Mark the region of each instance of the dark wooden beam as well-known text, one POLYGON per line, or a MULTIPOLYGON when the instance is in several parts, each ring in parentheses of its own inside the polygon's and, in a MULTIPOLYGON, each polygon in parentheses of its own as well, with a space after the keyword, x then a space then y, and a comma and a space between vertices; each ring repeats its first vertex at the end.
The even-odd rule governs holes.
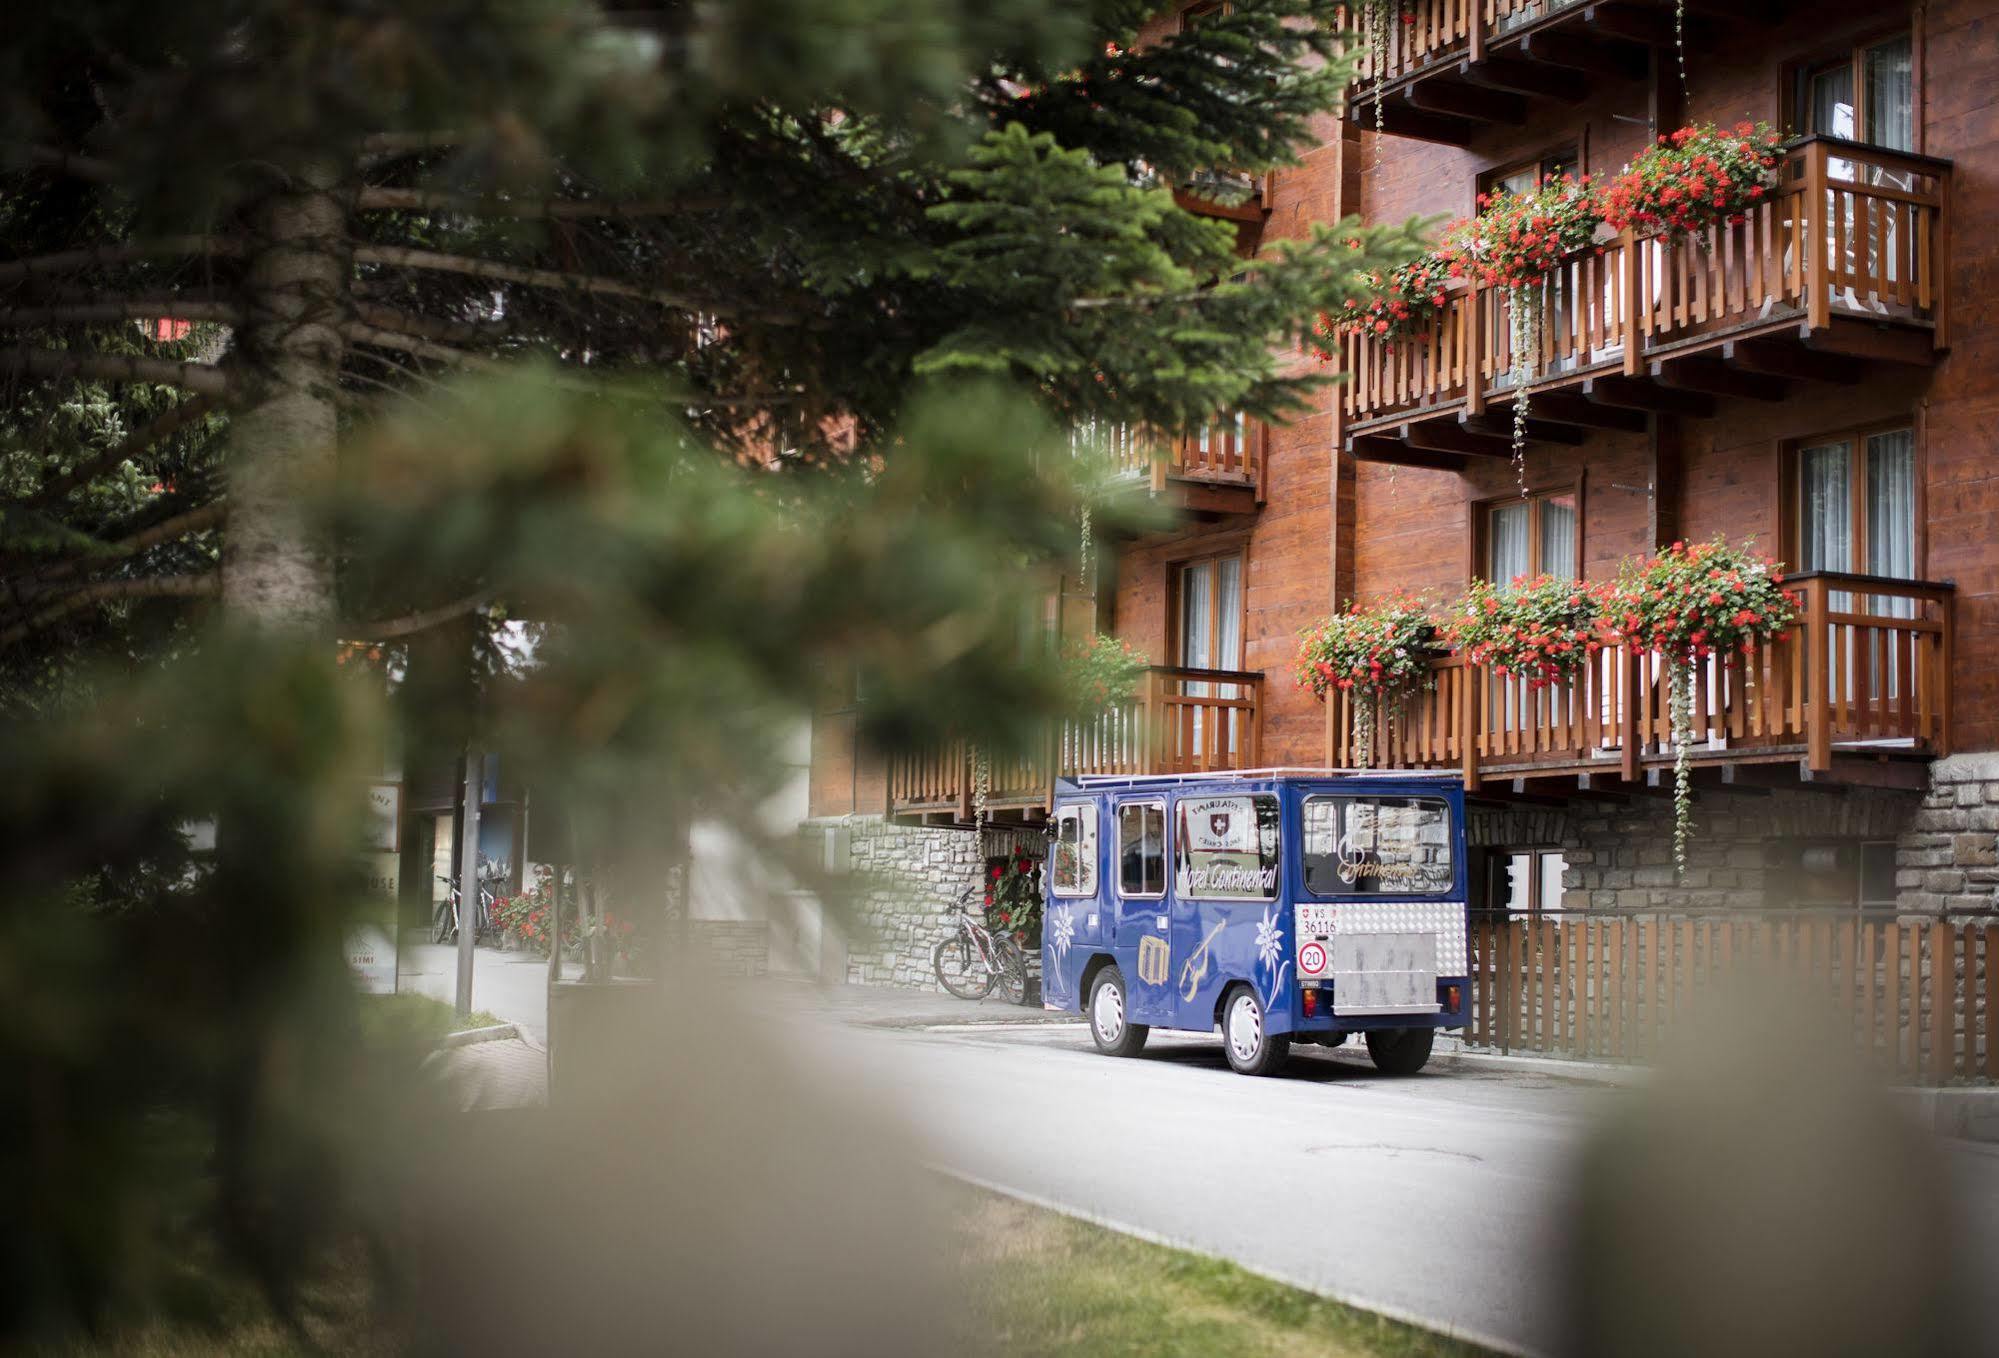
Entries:
POLYGON ((1831 771, 1817 772, 1800 763, 1800 782, 1914 791, 1927 791, 1930 781, 1928 769, 1924 764, 1914 761, 1835 755, 1831 771))
MULTIPOLYGON (((1603 37, 1649 46, 1672 46, 1675 41, 1675 25, 1671 14, 1613 3, 1588 5, 1583 9, 1581 23, 1584 30, 1603 37)), ((1690 46, 1695 39, 1690 32, 1686 37, 1690 46)))
POLYGON ((1436 419, 1411 423, 1403 426, 1404 438, 1415 447, 1426 450, 1505 459, 1511 455, 1510 437, 1504 437, 1473 429, 1461 418, 1453 420, 1436 419))
POLYGON ((1585 34, 1557 29, 1529 33, 1520 40, 1517 49, 1522 59, 1581 72, 1589 76, 1609 80, 1635 80, 1645 75, 1647 50, 1644 46, 1618 41, 1597 39, 1585 34))
POLYGON ((1349 443, 1348 451, 1355 460, 1435 470, 1463 472, 1471 461, 1463 454, 1418 449, 1403 440, 1375 434, 1364 434, 1353 437, 1349 443))
POLYGON ((1403 100, 1421 112, 1444 115, 1474 122, 1517 126, 1526 120, 1527 102, 1519 95, 1502 90, 1434 78, 1414 81, 1403 90, 1403 100))
MULTIPOLYGON (((1382 130, 1393 135, 1460 147, 1468 146, 1481 129, 1481 124, 1467 119, 1432 112, 1417 108, 1405 101, 1389 98, 1384 100, 1381 116, 1382 130)), ((1372 128, 1375 116, 1372 100, 1355 101, 1350 116, 1359 119, 1362 126, 1372 128)))
POLYGON ((1825 782, 1809 783, 1802 779, 1804 760, 1786 760, 1777 762, 1742 763, 1728 766, 1725 781, 1730 790, 1741 791, 1756 788, 1772 790, 1796 790, 1817 792, 1841 796, 1845 790, 1842 786, 1825 782))
POLYGON ((1808 334, 1804 342, 1809 349, 1871 361, 1911 366, 1934 366, 1938 357, 1932 333, 1928 330, 1836 318, 1829 328, 1808 334))
POLYGON ((1479 62, 1463 61, 1458 68, 1464 79, 1474 84, 1495 90, 1547 99, 1570 105, 1581 103, 1589 93, 1589 81, 1585 76, 1562 67, 1505 56, 1489 56, 1479 62))
POLYGON ((1669 795, 1667 790, 1654 786, 1643 780, 1629 781, 1614 773, 1584 773, 1577 776, 1578 785, 1583 791, 1596 793, 1600 795, 1614 795, 1625 798, 1638 797, 1660 798, 1669 795))
MULTIPOLYGON (((1580 428, 1568 423, 1530 417, 1525 431, 1530 442, 1578 446, 1588 437, 1580 428)), ((1510 415, 1489 414, 1478 416, 1459 416, 1459 422, 1470 432, 1505 440, 1510 456, 1513 427, 1510 415)), ((1530 403, 1530 411, 1540 412, 1542 397, 1535 396, 1530 403)))
POLYGON ((1757 338, 1723 342, 1720 351, 1722 362, 1751 373, 1838 385, 1855 385, 1862 379, 1864 367, 1858 360, 1837 354, 1817 352, 1807 349, 1797 340, 1785 338, 1757 338))
POLYGON ((1643 433, 1648 427, 1647 416, 1641 412, 1592 403, 1571 392, 1548 392, 1535 395, 1529 403, 1533 416, 1557 423, 1591 429, 1633 433, 1643 433))
POLYGON ((1586 378, 1582 388, 1585 399, 1605 406, 1707 418, 1712 418, 1715 409, 1713 399, 1700 393, 1667 388, 1649 380, 1621 375, 1586 378))
POLYGON ((1744 777, 1744 766, 1723 764, 1715 770, 1715 781, 1722 789, 1739 795, 1758 796, 1770 796, 1773 790, 1769 785, 1744 777))
POLYGON ((1654 360, 1650 365, 1651 377, 1669 387, 1716 395, 1772 402, 1783 400, 1789 391, 1785 382, 1778 378, 1744 371, 1707 356, 1691 356, 1677 359, 1654 360))

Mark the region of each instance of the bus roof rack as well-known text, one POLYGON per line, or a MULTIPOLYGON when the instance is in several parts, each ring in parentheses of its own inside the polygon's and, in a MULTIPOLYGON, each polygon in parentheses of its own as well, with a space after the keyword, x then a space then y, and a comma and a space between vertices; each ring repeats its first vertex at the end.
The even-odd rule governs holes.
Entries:
POLYGON ((1098 787, 1118 784, 1143 783, 1147 784, 1229 780, 1256 780, 1287 776, 1305 776, 1319 778, 1360 778, 1423 781, 1453 780, 1460 776, 1452 770, 1381 770, 1288 766, 1252 769, 1166 774, 1098 774, 1074 776, 1066 780, 1080 787, 1098 787))

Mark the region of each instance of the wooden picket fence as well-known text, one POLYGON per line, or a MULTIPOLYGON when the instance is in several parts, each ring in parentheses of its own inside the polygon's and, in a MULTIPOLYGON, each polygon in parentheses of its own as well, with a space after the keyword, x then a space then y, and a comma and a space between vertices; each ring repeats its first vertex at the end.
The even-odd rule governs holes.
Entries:
POLYGON ((1687 1017, 1729 969, 1752 965, 1819 987, 1846 1022, 1859 1053, 1898 1082, 1999 1081, 1999 916, 1911 921, 1791 914, 1740 920, 1657 915, 1529 917, 1473 921, 1473 1010, 1466 1038, 1471 1045, 1507 1053, 1539 1053, 1600 1060, 1642 1062, 1656 1055, 1672 1029, 1687 1017))

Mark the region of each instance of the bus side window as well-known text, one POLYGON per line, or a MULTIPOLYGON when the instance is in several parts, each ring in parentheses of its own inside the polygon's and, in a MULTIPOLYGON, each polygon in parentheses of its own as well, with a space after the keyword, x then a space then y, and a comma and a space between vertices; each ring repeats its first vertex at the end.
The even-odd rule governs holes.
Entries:
POLYGON ((1120 893, 1126 896, 1162 896, 1165 890, 1165 809, 1163 803, 1127 803, 1118 807, 1118 822, 1120 893))
POLYGON ((1079 803, 1057 807, 1056 832, 1051 854, 1051 889, 1057 896, 1094 896, 1097 890, 1098 850, 1097 808, 1094 803, 1079 803))

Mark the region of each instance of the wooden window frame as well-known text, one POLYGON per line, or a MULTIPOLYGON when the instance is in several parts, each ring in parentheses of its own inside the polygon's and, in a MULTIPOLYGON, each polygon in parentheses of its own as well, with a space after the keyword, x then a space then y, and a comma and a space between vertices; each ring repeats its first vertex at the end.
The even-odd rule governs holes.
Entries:
POLYGON ((1788 570, 1799 571, 1800 536, 1798 484, 1800 450, 1844 440, 1853 446, 1849 490, 1853 559, 1859 563, 1868 559, 1866 486, 1867 482, 1867 442, 1872 436, 1906 430, 1911 433, 1913 451, 1914 579, 1928 579, 1927 488, 1927 461, 1924 422, 1914 413, 1811 434, 1782 441, 1779 457, 1779 555, 1788 570))
POLYGON ((1544 878, 1544 857, 1553 855, 1563 858, 1566 871, 1566 851, 1559 845, 1534 844, 1530 845, 1503 845, 1487 849, 1485 861, 1485 912, 1493 917, 1530 919, 1566 912, 1566 907, 1555 911, 1544 911, 1541 904, 1544 878), (1530 861, 1525 893, 1528 903, 1524 909, 1514 909, 1496 900, 1498 889, 1507 872, 1510 858, 1517 855, 1527 856, 1530 861))
POLYGON ((1903 22, 1871 27, 1847 39, 1824 45, 1815 55, 1786 62, 1782 69, 1781 126, 1802 132, 1807 104, 1804 87, 1812 75, 1840 63, 1842 50, 1854 81, 1855 141, 1864 145, 1867 114, 1864 52, 1906 32, 1911 44, 1912 76, 1911 104, 1915 154, 1925 154, 1925 82, 1926 70, 1924 30, 1920 9, 1912 9, 1903 22))
POLYGON ((1179 32, 1187 32, 1192 24, 1202 18, 1227 13, 1228 6, 1224 0, 1199 0, 1181 9, 1177 16, 1177 28, 1179 32))
MULTIPOLYGON (((1540 504, 1547 499, 1564 494, 1573 495, 1576 507, 1576 572, 1573 578, 1579 581, 1585 579, 1585 507, 1585 477, 1579 476, 1573 480, 1529 486, 1524 498, 1518 491, 1471 501, 1469 581, 1486 579, 1490 513, 1496 508, 1525 499, 1530 502, 1529 540, 1533 561, 1527 573, 1530 578, 1546 569, 1538 560, 1540 549, 1540 504)), ((1490 581, 1503 587, 1508 581, 1490 581)))
MULTIPOLYGON (((1217 562, 1231 557, 1238 558, 1241 583, 1238 634, 1241 639, 1244 664, 1247 660, 1248 634, 1248 583, 1249 553, 1247 540, 1238 540, 1189 555, 1175 558, 1168 563, 1166 649, 1167 665, 1182 668, 1183 621, 1182 582, 1184 568, 1206 562, 1217 562)), ((1217 588, 1211 591, 1210 622, 1213 636, 1220 636, 1220 592, 1217 588)))

